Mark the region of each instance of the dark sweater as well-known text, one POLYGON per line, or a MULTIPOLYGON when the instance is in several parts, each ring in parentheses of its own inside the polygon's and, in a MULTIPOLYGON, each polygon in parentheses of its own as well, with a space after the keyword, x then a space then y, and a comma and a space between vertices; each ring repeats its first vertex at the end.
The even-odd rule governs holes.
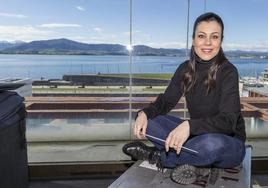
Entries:
MULTIPOLYGON (((204 83, 209 69, 213 62, 197 62, 196 65, 197 80, 195 86, 185 95, 190 116, 189 125, 190 123, 190 135, 198 135, 208 133, 221 133, 235 137, 245 141, 246 137, 244 120, 241 113, 239 91, 239 79, 237 70, 234 65, 227 61, 226 61, 220 67, 216 75, 216 87, 210 91, 206 96, 207 88, 204 83)), ((183 78, 183 72, 186 71, 188 60, 180 65, 177 69, 164 93, 159 95, 156 100, 143 110, 149 119, 151 119, 158 115, 163 115, 168 113, 176 105, 183 94, 181 87, 181 83, 183 78)))

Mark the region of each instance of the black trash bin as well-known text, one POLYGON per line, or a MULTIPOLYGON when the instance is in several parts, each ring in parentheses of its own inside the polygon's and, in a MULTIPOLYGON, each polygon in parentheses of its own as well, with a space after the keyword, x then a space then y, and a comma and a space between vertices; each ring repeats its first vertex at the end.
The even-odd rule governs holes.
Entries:
POLYGON ((27 153, 26 140, 25 135, 26 125, 25 121, 26 113, 25 107, 23 102, 24 98, 20 96, 15 92, 9 91, 1 91, 0 94, 0 188, 28 188, 28 166, 27 153))

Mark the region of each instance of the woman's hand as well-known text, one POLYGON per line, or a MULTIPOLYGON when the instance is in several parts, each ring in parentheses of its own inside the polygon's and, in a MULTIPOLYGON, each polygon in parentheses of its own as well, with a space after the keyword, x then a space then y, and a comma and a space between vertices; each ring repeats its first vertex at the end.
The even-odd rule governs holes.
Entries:
POLYGON ((170 132, 167 138, 165 143, 165 147, 167 152, 169 151, 169 148, 174 148, 177 152, 177 154, 179 154, 181 150, 182 146, 184 143, 188 138, 190 134, 190 129, 189 122, 187 121, 185 121, 179 125, 173 130, 170 132))
POLYGON ((145 138, 145 135, 147 127, 148 120, 146 114, 142 111, 138 113, 138 116, 136 120, 134 125, 133 130, 135 136, 140 139, 145 138))

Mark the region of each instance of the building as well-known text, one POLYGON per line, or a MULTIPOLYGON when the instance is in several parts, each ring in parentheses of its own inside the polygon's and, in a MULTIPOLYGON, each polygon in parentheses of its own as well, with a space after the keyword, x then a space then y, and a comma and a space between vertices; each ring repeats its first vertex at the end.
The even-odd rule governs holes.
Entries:
POLYGON ((264 69, 264 72, 262 72, 262 78, 264 82, 268 82, 268 68, 264 69))

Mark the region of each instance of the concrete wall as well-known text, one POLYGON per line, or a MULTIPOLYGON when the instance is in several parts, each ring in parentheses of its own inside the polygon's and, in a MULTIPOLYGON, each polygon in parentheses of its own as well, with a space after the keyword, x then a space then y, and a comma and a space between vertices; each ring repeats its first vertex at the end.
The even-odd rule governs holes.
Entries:
MULTIPOLYGON (((74 85, 83 85, 102 86, 128 86, 129 84, 129 78, 117 77, 108 76, 96 75, 64 75, 63 78, 63 80, 67 81, 71 81, 74 85)), ((134 86, 166 86, 169 82, 169 80, 153 79, 147 79, 137 78, 133 78, 133 82, 132 80, 134 86)))

